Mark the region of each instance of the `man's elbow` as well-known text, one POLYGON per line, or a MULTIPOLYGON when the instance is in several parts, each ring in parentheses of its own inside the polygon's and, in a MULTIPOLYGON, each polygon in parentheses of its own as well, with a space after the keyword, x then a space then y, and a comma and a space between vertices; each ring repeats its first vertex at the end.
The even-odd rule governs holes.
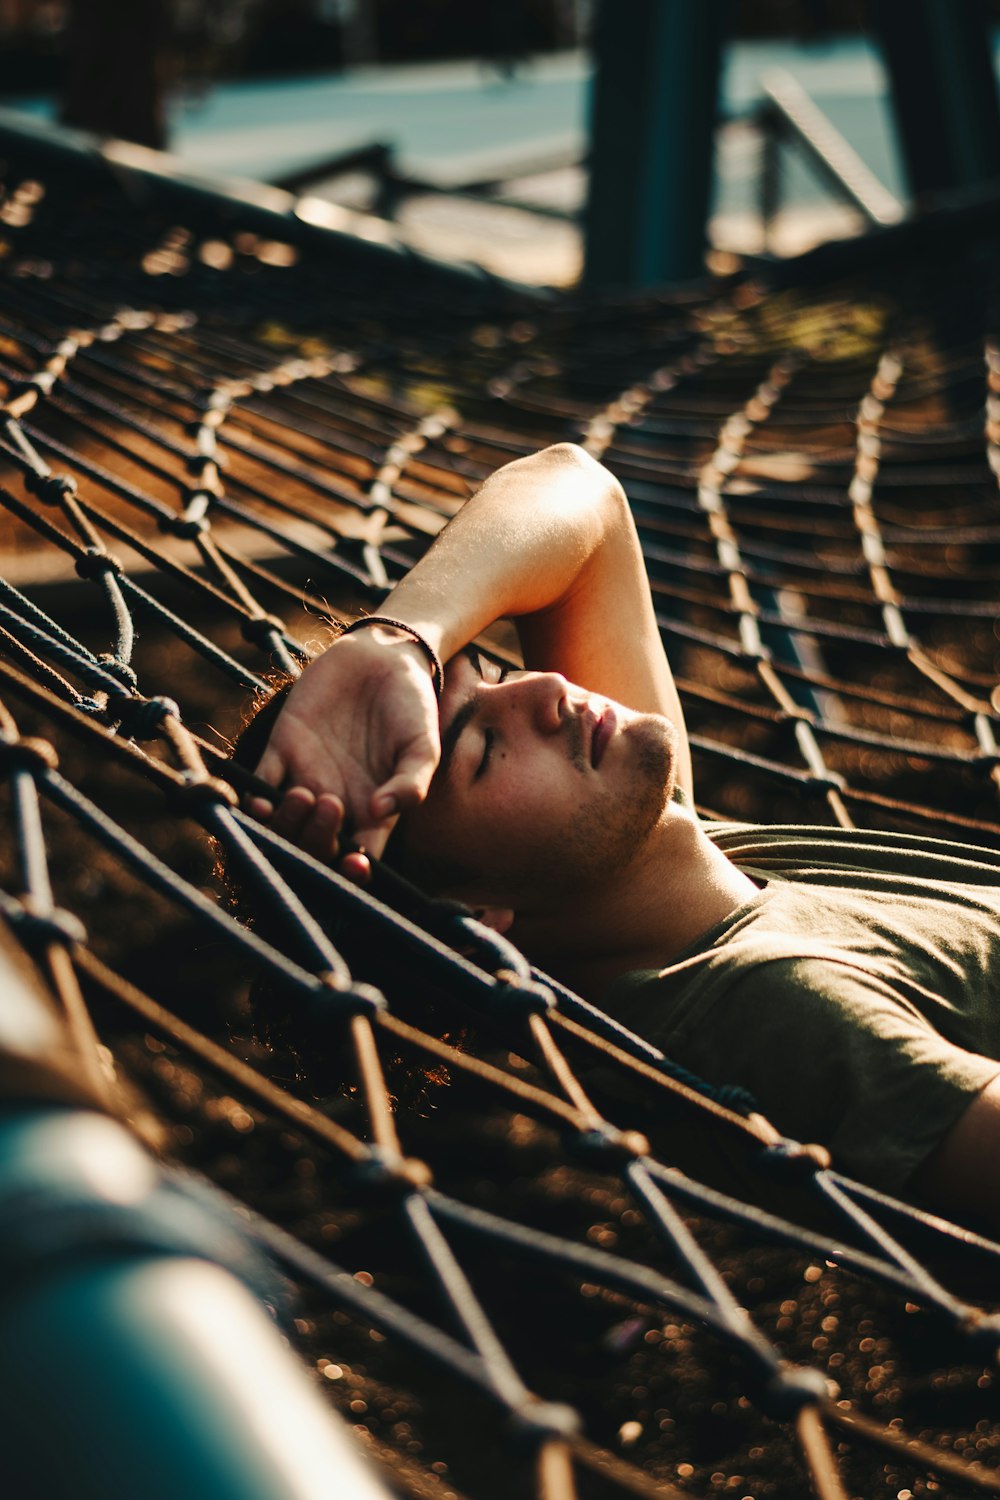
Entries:
POLYGON ((561 441, 539 450, 526 461, 552 469, 574 471, 592 478, 598 476, 614 479, 609 471, 580 444, 569 441, 561 441))
POLYGON ((562 441, 541 450, 532 458, 551 473, 567 474, 589 487, 595 500, 606 502, 615 507, 627 506, 627 501, 623 487, 615 475, 581 445, 570 441, 562 441))

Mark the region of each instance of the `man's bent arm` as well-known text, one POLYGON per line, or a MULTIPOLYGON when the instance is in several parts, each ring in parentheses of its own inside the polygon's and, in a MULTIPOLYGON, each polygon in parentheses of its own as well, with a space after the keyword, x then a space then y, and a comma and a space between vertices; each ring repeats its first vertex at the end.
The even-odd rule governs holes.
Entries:
MULTIPOLYGON (((636 709, 670 716, 680 728, 679 780, 690 789, 690 760, 679 701, 659 638, 641 552, 624 493, 611 474, 575 445, 561 444, 504 466, 486 481, 388 597, 380 611, 416 629, 446 661, 500 616, 516 618, 528 668, 560 671, 574 681, 636 709)), ((259 768, 262 778, 287 788, 274 823, 321 855, 330 853, 339 827, 338 809, 376 853, 384 846, 389 816, 424 797, 440 753, 429 678, 421 650, 401 632, 376 626, 344 638, 312 663, 292 690, 259 768)))
POLYGON ((997 1175, 997 1164, 1000 1159, 1000 1081, 998 1077, 976 1096, 914 1175, 911 1186, 928 1205, 944 1215, 974 1216, 988 1225, 994 1233, 1000 1233, 1000 1182, 997 1175))
POLYGON ((580 448, 567 442, 514 462, 493 474, 441 534, 428 554, 395 588, 386 610, 422 631, 445 661, 499 617, 515 619, 527 668, 559 671, 572 681, 642 712, 658 712, 673 719, 684 740, 684 784, 691 782, 681 706, 659 636, 642 555, 625 494, 615 477, 580 448))

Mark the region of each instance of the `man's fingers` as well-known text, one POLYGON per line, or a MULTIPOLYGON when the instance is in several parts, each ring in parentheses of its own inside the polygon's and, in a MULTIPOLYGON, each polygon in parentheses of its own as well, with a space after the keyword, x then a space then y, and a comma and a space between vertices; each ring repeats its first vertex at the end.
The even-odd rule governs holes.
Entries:
POLYGON ((280 785, 285 776, 287 768, 284 758, 273 747, 273 735, 272 741, 268 746, 255 770, 255 775, 260 779, 276 787, 280 785))
POLYGON ((340 799, 331 793, 325 793, 317 797, 307 821, 302 828, 300 836, 302 847, 315 857, 324 861, 332 861, 337 852, 339 834, 343 823, 344 807, 340 799))
POLYGON ((401 769, 388 781, 381 786, 373 796, 371 802, 372 815, 377 818, 385 818, 395 813, 413 808, 426 798, 434 768, 421 766, 419 771, 401 769))
POLYGON ((271 826, 274 831, 291 840, 296 840, 306 820, 312 812, 316 802, 315 795, 304 786, 290 788, 281 798, 271 818, 271 826))
POLYGON ((371 883, 371 863, 367 856, 359 853, 352 853, 345 856, 339 865, 340 873, 359 886, 366 887, 371 883))
POLYGON ((399 811, 412 808, 425 799, 440 758, 440 747, 429 734, 421 734, 399 755, 392 776, 376 790, 371 800, 372 817, 381 819, 399 811))
POLYGON ((316 798, 312 818, 313 824, 324 832, 335 836, 339 833, 344 817, 344 805, 341 799, 333 793, 322 793, 316 798))

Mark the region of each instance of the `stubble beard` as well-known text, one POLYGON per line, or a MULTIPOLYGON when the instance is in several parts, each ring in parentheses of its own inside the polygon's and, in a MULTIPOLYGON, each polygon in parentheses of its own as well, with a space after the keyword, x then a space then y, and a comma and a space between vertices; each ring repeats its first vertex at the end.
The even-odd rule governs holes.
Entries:
POLYGON ((622 728, 623 748, 630 760, 616 790, 608 788, 604 795, 588 801, 566 823, 560 835, 534 858, 531 871, 524 871, 533 893, 546 902, 596 888, 600 883, 619 880, 645 844, 672 799, 675 790, 678 736, 672 722, 658 715, 639 715, 622 728))

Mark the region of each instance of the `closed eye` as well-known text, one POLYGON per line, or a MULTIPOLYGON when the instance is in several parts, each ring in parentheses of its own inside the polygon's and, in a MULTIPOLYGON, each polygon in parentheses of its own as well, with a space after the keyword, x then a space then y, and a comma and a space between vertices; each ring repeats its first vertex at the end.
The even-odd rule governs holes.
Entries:
POLYGON ((484 743, 482 756, 473 778, 477 780, 484 775, 488 768, 492 755, 495 739, 495 735, 493 729, 487 728, 484 732, 484 743))
MULTIPOLYGON (((498 685, 505 682, 513 669, 503 666, 474 648, 470 653, 470 658, 475 669, 482 680, 489 685, 498 685)), ((480 761, 473 775, 473 780, 478 780, 485 774, 489 767, 495 743, 495 734, 492 728, 485 728, 483 734, 483 749, 480 761)))

